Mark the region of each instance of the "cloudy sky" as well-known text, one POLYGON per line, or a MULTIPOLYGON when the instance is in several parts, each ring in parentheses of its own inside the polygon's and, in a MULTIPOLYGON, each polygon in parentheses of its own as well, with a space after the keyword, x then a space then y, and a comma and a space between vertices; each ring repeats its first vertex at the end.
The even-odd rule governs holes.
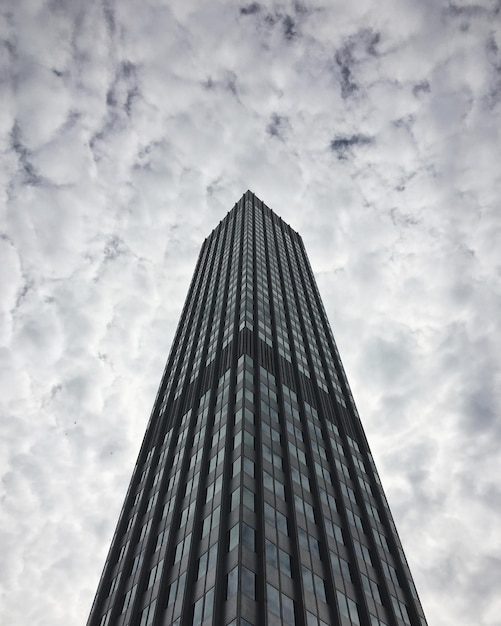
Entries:
POLYGON ((430 625, 500 626, 501 620, 500 354, 501 270, 500 154, 501 110, 501 1, 396 0, 253 3, 185 0, 4 0, 1 4, 0 207, 0 478, 0 623, 12 626, 77 626, 85 623, 202 241, 249 188, 303 236, 430 625))

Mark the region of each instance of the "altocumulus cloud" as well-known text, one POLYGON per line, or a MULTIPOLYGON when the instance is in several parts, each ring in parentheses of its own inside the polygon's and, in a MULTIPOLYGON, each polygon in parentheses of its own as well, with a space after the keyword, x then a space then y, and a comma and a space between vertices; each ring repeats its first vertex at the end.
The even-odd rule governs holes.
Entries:
POLYGON ((2 143, 0 249, 1 294, 0 465, 2 484, 0 585, 2 624, 81 625, 90 607, 201 242, 248 187, 303 235, 430 624, 495 626, 501 612, 498 590, 501 550, 497 520, 501 512, 500 476, 499 259, 499 137, 501 104, 499 2, 402 2, 255 3, 131 1, 45 2, 3 3, 0 10, 4 65, 0 130, 2 143))

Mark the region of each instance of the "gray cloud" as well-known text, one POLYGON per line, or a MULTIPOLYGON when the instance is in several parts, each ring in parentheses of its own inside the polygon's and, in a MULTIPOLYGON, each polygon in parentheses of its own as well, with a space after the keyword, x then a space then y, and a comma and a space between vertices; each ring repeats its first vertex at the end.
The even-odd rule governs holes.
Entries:
POLYGON ((266 128, 266 132, 271 136, 283 140, 285 140, 290 130, 290 125, 289 120, 286 116, 282 116, 276 113, 272 113, 271 118, 266 128))
POLYGON ((373 143, 373 138, 358 134, 357 135, 347 136, 337 136, 331 141, 330 146, 331 150, 336 154, 339 160, 346 160, 353 152, 355 148, 369 145, 373 143))
POLYGON ((296 24, 292 17, 287 14, 282 20, 285 38, 290 41, 296 37, 297 33, 296 24))
POLYGON ((261 11, 261 6, 258 2, 253 2, 248 5, 241 7, 240 12, 243 15, 252 15, 257 13, 261 11))
POLYGON ((360 64, 366 55, 374 56, 378 55, 377 47, 380 42, 381 34, 370 29, 362 29, 355 34, 349 37, 335 53, 335 59, 340 75, 341 96, 344 100, 356 94, 360 87, 356 77, 357 69, 360 64))
POLYGON ((22 141, 21 132, 18 122, 15 121, 10 134, 10 147, 16 155, 22 183, 29 186, 36 186, 41 185, 43 181, 39 174, 36 170, 31 161, 31 154, 22 141))
POLYGON ((335 57, 336 62, 339 67, 341 77, 340 81, 342 98, 346 99, 347 98, 360 88, 359 87, 353 75, 353 70, 354 60, 352 52, 352 45, 345 45, 342 49, 337 51, 335 57))
POLYGON ((424 81, 417 83, 413 88, 413 94, 417 97, 421 95, 419 94, 425 94, 430 92, 430 85, 428 81, 424 79, 424 81))

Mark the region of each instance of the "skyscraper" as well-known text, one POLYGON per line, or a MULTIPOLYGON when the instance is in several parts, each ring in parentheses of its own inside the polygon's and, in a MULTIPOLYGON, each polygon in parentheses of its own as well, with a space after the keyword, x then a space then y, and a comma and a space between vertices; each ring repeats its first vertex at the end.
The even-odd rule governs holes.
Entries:
POLYGON ((378 476, 300 236, 248 190, 204 242, 88 622, 88 626, 234 626, 289 625, 426 626, 426 622, 378 476))

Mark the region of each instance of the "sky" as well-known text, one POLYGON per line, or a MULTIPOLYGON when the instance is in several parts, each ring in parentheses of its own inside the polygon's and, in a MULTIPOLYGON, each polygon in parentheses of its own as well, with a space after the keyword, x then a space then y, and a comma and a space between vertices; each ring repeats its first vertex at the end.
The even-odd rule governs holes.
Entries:
POLYGON ((499 626, 501 622, 501 568, 500 273, 501 1, 406 0, 297 2, 252 2, 176 0, 3 0, 0 9, 0 194, 0 623, 12 626, 79 626, 86 621, 202 242, 248 188, 302 235, 358 407, 430 626, 499 626))

